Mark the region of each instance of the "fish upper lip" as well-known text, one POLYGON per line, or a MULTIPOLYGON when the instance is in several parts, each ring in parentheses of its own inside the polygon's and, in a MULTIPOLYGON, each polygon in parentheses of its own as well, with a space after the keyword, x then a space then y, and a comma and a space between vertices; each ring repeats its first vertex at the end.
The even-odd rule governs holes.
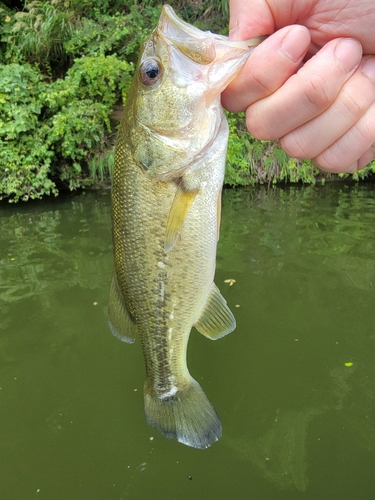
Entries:
MULTIPOLYGON (((197 38, 197 36, 202 39, 202 30, 186 22, 179 17, 177 15, 173 9, 168 5, 164 5, 162 11, 162 17, 165 17, 168 21, 167 25, 176 27, 185 33, 191 35, 192 38, 197 38)), ((157 26, 158 31, 162 32, 163 23, 159 22, 157 26)), ((212 33, 209 34, 213 35, 212 33)))
MULTIPOLYGON (((164 5, 162 12, 169 21, 169 25, 173 25, 192 38, 203 40, 209 37, 221 42, 223 42, 230 47, 246 50, 254 46, 255 41, 255 46, 268 37, 268 35, 256 37, 246 40, 229 40, 227 36, 222 35, 208 31, 203 31, 188 23, 181 19, 169 5, 164 5)), ((177 41, 167 35, 163 30, 164 25, 159 23, 156 28, 159 33, 172 42, 177 41)))
POLYGON ((200 64, 207 65, 215 62, 221 59, 223 55, 230 49, 234 49, 239 52, 247 52, 253 44, 249 45, 249 41, 234 41, 227 39, 229 37, 207 31, 203 31, 187 23, 178 17, 172 8, 164 5, 161 17, 154 33, 164 41, 169 46, 176 46, 186 55, 194 61, 200 64), (203 50, 195 50, 199 46, 203 50))

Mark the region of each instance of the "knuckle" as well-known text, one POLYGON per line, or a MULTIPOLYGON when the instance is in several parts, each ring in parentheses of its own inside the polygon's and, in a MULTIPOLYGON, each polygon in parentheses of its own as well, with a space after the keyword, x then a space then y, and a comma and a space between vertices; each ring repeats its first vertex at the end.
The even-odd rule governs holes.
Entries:
POLYGON ((348 155, 340 151, 339 145, 337 144, 333 147, 329 148, 325 151, 314 158, 313 162, 316 166, 322 170, 332 173, 347 173, 355 171, 355 168, 353 162, 348 162, 348 155))
POLYGON ((246 125, 248 130, 253 137, 259 140, 269 140, 269 134, 267 132, 263 123, 264 120, 262 118, 259 114, 255 112, 254 107, 256 106, 253 106, 247 110, 246 115, 246 125))
POLYGON ((265 141, 274 140, 280 138, 274 129, 273 123, 264 118, 258 119, 252 117, 246 120, 246 124, 249 131, 252 136, 257 139, 265 141))
POLYGON ((339 165, 334 165, 327 161, 319 155, 319 156, 313 159, 313 162, 314 166, 315 166, 321 170, 331 173, 338 173, 342 172, 342 165, 338 166, 339 165))
POLYGON ((253 81, 251 84, 256 86, 258 99, 271 95, 275 91, 275 87, 273 83, 272 79, 270 79, 267 73, 259 66, 255 66, 252 71, 251 76, 253 81))
POLYGON ((304 105, 308 108, 310 112, 318 113, 324 110, 330 106, 335 97, 327 85, 326 81, 319 75, 315 74, 316 75, 310 75, 308 79, 305 79, 302 86, 303 92, 301 99, 304 105))
POLYGON ((341 95, 342 102, 347 112, 355 118, 362 116, 368 108, 369 104, 368 100, 364 94, 360 92, 349 89, 345 89, 345 86, 342 90, 342 97, 341 95))
POLYGON ((283 150, 290 156, 296 158, 311 158, 317 155, 319 151, 315 145, 311 144, 307 137, 300 131, 296 130, 296 131, 286 135, 280 139, 280 143, 283 150))
POLYGON ((298 143, 294 140, 291 140, 286 137, 284 137, 280 139, 280 144, 282 149, 290 156, 294 158, 305 158, 309 157, 302 149, 298 143))
POLYGON ((261 126, 255 123, 254 124, 252 120, 247 120, 246 122, 247 128, 249 132, 255 139, 260 140, 269 140, 268 135, 269 134, 264 133, 261 126))

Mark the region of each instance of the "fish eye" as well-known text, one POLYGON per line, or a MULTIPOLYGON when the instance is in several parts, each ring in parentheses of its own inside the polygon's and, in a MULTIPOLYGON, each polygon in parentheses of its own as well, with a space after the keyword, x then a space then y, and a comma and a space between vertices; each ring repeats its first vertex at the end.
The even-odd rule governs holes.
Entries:
POLYGON ((159 61, 154 59, 150 59, 143 62, 140 68, 140 78, 142 83, 147 86, 150 86, 154 84, 159 80, 162 75, 162 67, 159 61))

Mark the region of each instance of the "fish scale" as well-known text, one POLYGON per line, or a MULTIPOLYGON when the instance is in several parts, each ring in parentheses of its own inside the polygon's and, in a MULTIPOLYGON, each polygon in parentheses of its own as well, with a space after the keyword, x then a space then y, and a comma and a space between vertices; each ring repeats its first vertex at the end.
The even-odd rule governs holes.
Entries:
POLYGON ((220 104, 220 93, 245 63, 250 51, 246 42, 229 42, 226 37, 203 32, 179 19, 170 7, 164 6, 157 27, 143 47, 124 111, 117 140, 112 191, 112 217, 114 252, 114 269, 109 302, 109 322, 112 333, 125 342, 133 342, 138 334, 141 339, 146 368, 144 399, 146 420, 166 436, 196 448, 206 448, 220 438, 222 431, 219 417, 200 386, 190 375, 186 362, 187 345, 192 325, 208 338, 217 339, 235 329, 235 319, 214 283, 216 252, 220 220, 221 191, 223 183, 228 135, 228 126, 220 104))

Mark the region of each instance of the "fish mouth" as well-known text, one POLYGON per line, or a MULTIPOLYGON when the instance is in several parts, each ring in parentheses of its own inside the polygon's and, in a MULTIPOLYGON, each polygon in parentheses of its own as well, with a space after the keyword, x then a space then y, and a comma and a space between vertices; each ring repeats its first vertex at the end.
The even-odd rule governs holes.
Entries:
POLYGON ((212 89, 207 95, 215 97, 235 78, 246 62, 248 58, 254 49, 265 37, 260 37, 244 41, 233 41, 222 35, 212 33, 209 31, 202 31, 179 18, 170 6, 164 4, 155 33, 168 46, 178 50, 185 56, 195 63, 202 65, 202 69, 206 76, 208 85, 212 89))
POLYGON ((203 31, 189 24, 177 16, 173 9, 168 5, 164 5, 162 10, 157 28, 158 33, 167 43, 178 47, 181 52, 194 61, 200 64, 210 64, 217 58, 222 58, 224 53, 233 48, 237 53, 246 52, 250 54, 253 49, 266 38, 265 36, 243 41, 236 41, 228 40, 228 37, 207 31, 203 31))
POLYGON ((164 5, 161 13, 158 25, 158 29, 166 34, 170 34, 173 39, 179 36, 184 33, 190 37, 196 37, 201 38, 204 32, 202 31, 178 17, 172 7, 168 5, 164 5))

